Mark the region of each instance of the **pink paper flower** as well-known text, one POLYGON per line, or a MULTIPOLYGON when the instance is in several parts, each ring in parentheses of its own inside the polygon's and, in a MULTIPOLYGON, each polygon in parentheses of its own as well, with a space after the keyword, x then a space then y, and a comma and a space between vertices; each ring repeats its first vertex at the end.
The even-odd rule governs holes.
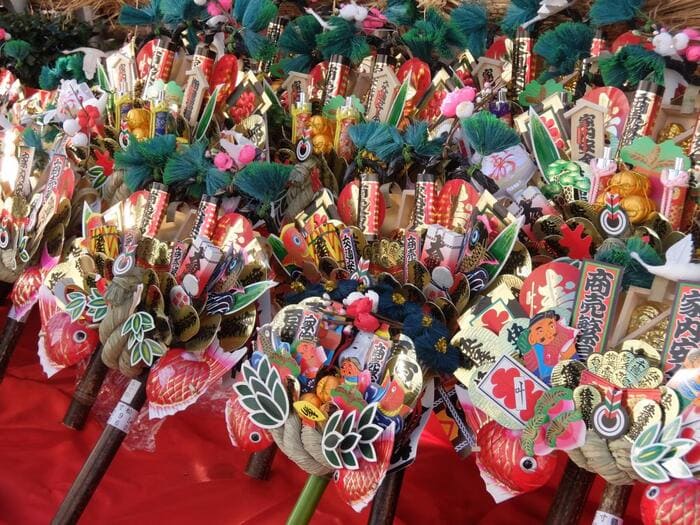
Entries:
POLYGON ((443 115, 448 118, 452 118, 456 116, 457 112, 457 106, 463 102, 473 102, 476 97, 476 90, 471 87, 464 87, 449 93, 445 97, 440 108, 443 115))
POLYGON ((238 155, 237 164, 240 166, 246 165, 254 160, 256 156, 256 148, 249 144, 245 144, 241 149, 238 155))
POLYGON ((220 152, 216 154, 214 160, 214 164, 217 169, 221 171, 227 171, 233 167, 233 160, 226 152, 220 152))
POLYGON ((0 40, 8 40, 10 39, 10 35, 7 31, 2 28, 0 28, 0 40))
POLYGON ((376 8, 370 8, 367 16, 362 22, 362 28, 364 32, 369 33, 375 30, 383 27, 388 21, 386 17, 376 8))
POLYGON ((232 6, 232 0, 211 0, 207 5, 207 12, 212 16, 216 16, 224 13, 230 10, 232 6))

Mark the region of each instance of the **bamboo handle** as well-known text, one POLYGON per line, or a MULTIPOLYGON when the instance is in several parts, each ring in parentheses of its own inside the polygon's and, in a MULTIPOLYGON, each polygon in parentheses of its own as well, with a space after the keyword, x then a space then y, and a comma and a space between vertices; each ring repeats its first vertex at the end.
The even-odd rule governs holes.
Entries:
POLYGON ((330 480, 330 476, 323 476, 309 475, 306 483, 292 511, 287 520, 287 525, 307 525, 314 513, 325 490, 330 480))
POLYGON ((25 323, 8 317, 0 340, 0 383, 3 380, 10 360, 16 348, 19 339, 23 331, 25 323))
POLYGON ((567 465, 548 513, 545 523, 548 525, 576 525, 579 521, 593 482, 595 478, 595 474, 579 467, 569 459, 567 465))
POLYGON ((90 411, 96 400, 109 368, 104 363, 101 357, 101 346, 99 346, 93 353, 83 376, 77 386, 66 414, 63 420, 63 424, 68 427, 76 430, 80 430, 84 427, 90 411))
POLYGON ((255 479, 262 480, 267 480, 269 476, 274 458, 278 448, 274 443, 264 450, 250 454, 247 465, 245 470, 245 474, 255 479))
POLYGON ((624 514, 632 492, 633 485, 614 485, 607 482, 602 496, 601 501, 593 521, 593 525, 622 525, 624 514))
POLYGON ((138 378, 131 380, 117 405, 113 411, 100 437, 75 480, 52 521, 52 525, 72 525, 78 522, 83 512, 118 451, 129 430, 129 426, 137 416, 146 399, 146 383, 148 371, 146 369, 138 378))
POLYGON ((379 487, 374 497, 368 521, 368 525, 389 525, 393 524, 404 476, 405 468, 388 473, 379 487))

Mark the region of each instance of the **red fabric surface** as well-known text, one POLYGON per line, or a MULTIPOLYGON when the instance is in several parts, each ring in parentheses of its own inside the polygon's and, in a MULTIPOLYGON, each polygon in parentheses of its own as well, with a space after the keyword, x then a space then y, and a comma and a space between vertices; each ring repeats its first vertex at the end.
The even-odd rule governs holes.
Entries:
MULTIPOLYGON (((248 455, 230 447, 223 417, 203 416, 201 411, 188 410, 167 419, 157 437, 157 450, 153 453, 120 450, 83 515, 81 524, 106 523, 113 525, 140 523, 274 524, 285 523, 307 476, 281 454, 277 454, 269 481, 256 481, 243 474, 248 455)), ((61 422, 74 388, 74 372, 66 370, 47 380, 42 373, 35 350, 39 317, 34 313, 30 318, 0 389, 0 523, 29 525, 49 522, 100 434, 101 427, 92 418, 83 431, 77 432, 64 427, 61 422)), ((416 461, 406 473, 396 516, 397 524, 450 523, 511 524, 529 525, 542 523, 565 463, 562 458, 559 470, 547 486, 535 492, 512 499, 497 506, 486 492, 473 459, 459 460, 438 425, 433 419, 424 433, 416 461)), ((341 502, 333 487, 328 486, 311 524, 360 524, 368 522, 369 509, 359 514, 341 502)), ((591 523, 604 483, 598 478, 591 493, 581 523, 591 523)), ((636 487, 624 523, 639 525, 639 498, 642 488, 636 487)), ((4 305, 0 310, 0 318, 3 324, 8 309, 4 305)))

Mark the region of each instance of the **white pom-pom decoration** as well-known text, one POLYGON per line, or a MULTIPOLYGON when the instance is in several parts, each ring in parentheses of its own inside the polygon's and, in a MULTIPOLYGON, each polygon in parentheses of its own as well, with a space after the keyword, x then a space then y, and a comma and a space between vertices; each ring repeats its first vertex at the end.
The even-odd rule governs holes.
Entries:
POLYGON ((203 6, 206 5, 207 1, 208 0, 194 0, 194 3, 199 6, 203 6))
POLYGON ((68 119, 63 122, 63 129, 66 134, 72 137, 79 133, 81 128, 79 123, 77 119, 68 119))
POLYGON ((652 38, 652 42, 655 52, 663 56, 669 56, 675 53, 673 42, 673 37, 669 33, 665 32, 661 32, 652 38))
POLYGON ((461 119, 468 118, 473 114, 474 110, 474 103, 467 101, 465 101, 458 104, 456 108, 456 116, 461 119))
POLYGON ((687 48, 689 44, 690 40, 689 36, 685 33, 677 33, 673 38, 673 45, 676 51, 681 51, 687 48))
POLYGON ((80 147, 86 147, 88 144, 88 138, 86 134, 81 132, 74 135, 71 140, 73 146, 80 147))
POLYGON ((358 6, 354 4, 346 4, 341 7, 339 12, 339 16, 344 19, 348 21, 354 21, 357 14, 358 6))
POLYGON ((357 6, 357 10, 355 15, 355 19, 357 22, 361 22, 365 20, 367 18, 368 14, 368 10, 366 7, 362 6, 357 6))

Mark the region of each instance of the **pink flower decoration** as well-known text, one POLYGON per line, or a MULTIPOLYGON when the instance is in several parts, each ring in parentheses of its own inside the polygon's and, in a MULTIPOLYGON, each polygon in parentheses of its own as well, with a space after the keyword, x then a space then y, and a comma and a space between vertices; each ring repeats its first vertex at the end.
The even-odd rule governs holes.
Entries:
POLYGON ((216 154, 214 160, 214 164, 217 169, 221 171, 227 171, 233 167, 233 160, 226 152, 220 152, 216 154))
POLYGON ((476 97, 476 90, 471 87, 464 87, 449 93, 445 96, 440 108, 443 115, 448 118, 455 117, 457 108, 458 105, 463 102, 473 102, 476 97))
POLYGON ((8 36, 9 34, 2 28, 0 28, 0 40, 5 40, 9 39, 8 36))
POLYGON ((212 16, 216 16, 230 10, 232 6, 232 0, 213 0, 208 3, 207 8, 207 12, 212 16))
POLYGON ((240 166, 246 165, 254 160, 256 156, 256 148, 249 144, 245 144, 241 149, 238 155, 237 164, 240 166))
POLYGON ((374 30, 381 28, 388 22, 387 18, 376 8, 370 8, 367 17, 363 20, 362 25, 363 32, 370 33, 374 30))
POLYGON ((364 297, 355 301, 347 307, 346 311, 349 316, 354 317, 353 323, 360 331, 373 332, 379 328, 379 321, 372 314, 372 309, 373 305, 372 300, 368 297, 364 297))

